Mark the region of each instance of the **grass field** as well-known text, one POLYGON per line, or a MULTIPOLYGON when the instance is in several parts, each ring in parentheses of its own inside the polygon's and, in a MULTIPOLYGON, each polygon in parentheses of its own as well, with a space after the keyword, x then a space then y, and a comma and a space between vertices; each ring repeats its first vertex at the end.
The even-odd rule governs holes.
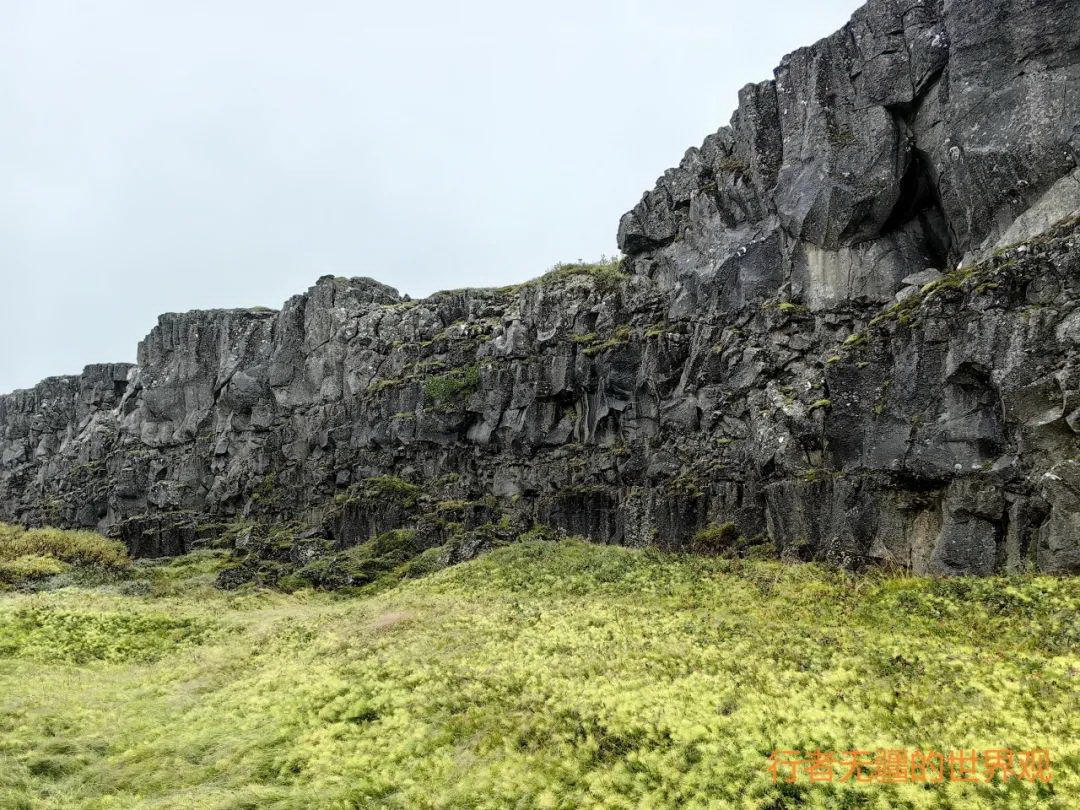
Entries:
POLYGON ((526 542, 376 594, 346 596, 316 592, 220 591, 212 583, 221 558, 209 553, 83 580, 39 562, 35 589, 0 592, 0 807, 7 808, 787 808, 1080 808, 1080 581, 1049 578, 927 580, 839 573, 808 565, 679 556, 569 542, 526 542), (774 783, 767 761, 773 749, 836 751, 890 749, 1049 749, 1054 781, 904 784, 833 782, 774 783))

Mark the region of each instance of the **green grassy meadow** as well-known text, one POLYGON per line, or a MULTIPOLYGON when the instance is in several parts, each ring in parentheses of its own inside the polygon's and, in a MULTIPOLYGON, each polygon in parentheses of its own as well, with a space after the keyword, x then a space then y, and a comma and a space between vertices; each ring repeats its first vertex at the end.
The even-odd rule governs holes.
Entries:
POLYGON ((0 808, 522 808, 1080 808, 1080 580, 1039 577, 934 580, 838 572, 807 564, 696 557, 567 542, 530 541, 506 547, 471 562, 371 593, 223 591, 213 586, 222 553, 204 551, 167 563, 126 563, 97 548, 111 563, 95 569, 85 558, 65 559, 61 540, 30 542, 10 528, 0 533, 0 634, 0 808), (973 784, 775 783, 767 765, 772 750, 1003 748, 1051 750, 1053 782, 1012 780, 973 784))

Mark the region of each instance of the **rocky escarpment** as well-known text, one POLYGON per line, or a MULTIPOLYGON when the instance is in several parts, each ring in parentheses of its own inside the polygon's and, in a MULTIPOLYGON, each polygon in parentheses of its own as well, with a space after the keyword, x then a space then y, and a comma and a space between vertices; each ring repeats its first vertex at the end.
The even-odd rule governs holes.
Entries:
POLYGON ((0 518, 97 527, 121 536, 140 554, 178 553, 217 534, 249 554, 247 576, 266 559, 304 569, 323 582, 360 580, 426 551, 452 561, 527 531, 563 531, 601 541, 714 551, 733 546, 853 565, 889 562, 918 572, 986 573, 1032 565, 1048 571, 1080 571, 1079 226, 1080 31, 1075 1, 966 3, 872 1, 834 36, 786 57, 773 80, 744 88, 733 121, 686 154, 619 224, 622 264, 565 266, 518 288, 451 291, 415 302, 372 280, 326 277, 278 311, 233 310, 164 315, 140 346, 136 366, 100 366, 0 398, 0 518), (361 546, 346 576, 335 565, 361 546))

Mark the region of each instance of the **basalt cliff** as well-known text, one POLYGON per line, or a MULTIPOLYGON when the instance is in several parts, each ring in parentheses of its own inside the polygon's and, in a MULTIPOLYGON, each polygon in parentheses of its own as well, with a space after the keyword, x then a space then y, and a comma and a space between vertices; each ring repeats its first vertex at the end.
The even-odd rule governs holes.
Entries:
POLYGON ((219 310, 164 315, 139 347, 137 364, 97 365, 0 398, 0 520, 96 528, 122 537, 137 555, 176 554, 210 541, 237 547, 236 580, 299 569, 320 583, 364 582, 386 567, 426 555, 450 563, 529 531, 586 535, 596 541, 713 552, 768 553, 853 566, 887 564, 921 573, 982 574, 1033 567, 1048 572, 1080 572, 1080 3, 1076 0, 870 0, 840 32, 784 58, 773 79, 744 88, 732 122, 693 147, 619 223, 620 264, 568 265, 514 288, 448 291, 413 301, 368 278, 325 277, 279 310, 219 310), (357 546, 368 549, 369 569, 336 565, 357 546))

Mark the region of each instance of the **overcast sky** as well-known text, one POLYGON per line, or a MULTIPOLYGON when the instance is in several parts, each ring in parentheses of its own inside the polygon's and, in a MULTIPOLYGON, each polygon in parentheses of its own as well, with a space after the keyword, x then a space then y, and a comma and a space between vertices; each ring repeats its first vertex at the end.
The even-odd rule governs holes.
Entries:
POLYGON ((325 274, 372 276, 416 297, 444 288, 509 284, 537 275, 556 262, 614 254, 617 221, 686 149, 729 120, 741 85, 768 78, 784 53, 835 31, 858 5, 857 0, 739 0, 554 0, 525 4, 495 0, 367 2, 363 0, 68 0, 0 0, 0 392, 32 385, 44 376, 78 372, 87 362, 134 361, 136 345, 163 311, 258 305, 275 307, 325 274))

